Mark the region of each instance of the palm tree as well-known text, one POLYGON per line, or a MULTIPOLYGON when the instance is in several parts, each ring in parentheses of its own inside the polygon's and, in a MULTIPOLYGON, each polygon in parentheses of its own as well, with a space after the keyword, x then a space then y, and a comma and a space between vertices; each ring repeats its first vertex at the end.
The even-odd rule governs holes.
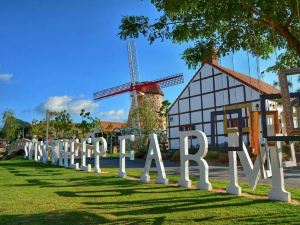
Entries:
POLYGON ((172 103, 168 100, 164 100, 162 103, 162 105, 160 109, 159 113, 161 117, 167 117, 167 113, 169 108, 171 104, 172 103))
POLYGON ((168 110, 171 104, 171 102, 167 100, 164 100, 161 105, 159 112, 160 120, 162 124, 167 125, 162 127, 164 127, 164 130, 168 125, 167 126, 168 122, 168 118, 167 113, 168 115, 168 110))

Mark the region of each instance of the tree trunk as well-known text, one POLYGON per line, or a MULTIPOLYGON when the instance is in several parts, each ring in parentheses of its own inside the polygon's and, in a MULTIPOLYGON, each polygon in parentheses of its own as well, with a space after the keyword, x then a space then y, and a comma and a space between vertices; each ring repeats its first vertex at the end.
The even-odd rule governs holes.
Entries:
POLYGON ((290 99, 290 95, 288 89, 288 84, 286 75, 282 73, 280 73, 279 76, 279 80, 281 88, 281 94, 283 103, 284 111, 284 115, 286 130, 287 134, 290 135, 293 131, 294 127, 293 120, 293 114, 290 99))
POLYGON ((288 27, 289 26, 284 26, 277 23, 271 20, 265 19, 264 22, 266 25, 270 26, 273 30, 284 38, 287 42, 290 48, 294 49, 300 57, 300 40, 297 39, 290 31, 288 27))

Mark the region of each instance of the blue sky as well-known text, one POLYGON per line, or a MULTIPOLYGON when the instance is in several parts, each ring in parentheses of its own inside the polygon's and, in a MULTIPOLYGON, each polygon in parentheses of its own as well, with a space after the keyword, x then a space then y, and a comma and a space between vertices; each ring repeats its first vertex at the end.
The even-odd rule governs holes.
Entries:
MULTIPOLYGON (((111 98, 98 102, 93 102, 92 97, 93 92, 129 82, 129 69, 127 55, 126 42, 120 40, 118 36, 120 21, 123 15, 145 15, 153 18, 159 15, 149 1, 131 0, 34 0, 0 0, 0 25, 1 29, 0 42, 0 112, 8 108, 14 110, 17 117, 30 122, 33 118, 42 119, 45 115, 41 112, 46 108, 66 108, 75 116, 77 111, 83 106, 104 120, 125 120, 129 105, 129 95, 127 94, 111 98)), ((145 38, 139 38, 136 43, 141 80, 152 80, 168 75, 183 72, 185 77, 185 85, 193 75, 195 71, 189 70, 181 58, 181 54, 186 46, 176 45, 169 42, 157 42, 150 46, 145 38)), ((247 57, 245 53, 239 52, 234 55, 234 69, 248 74, 247 57)), ((183 88, 184 84, 178 86, 165 89, 165 99, 174 100, 183 88)), ((267 61, 260 61, 261 71, 275 62, 273 58, 267 61)), ((221 59, 222 65, 232 68, 231 56, 221 59)), ((256 77, 256 68, 255 59, 251 58, 251 71, 256 77)), ((266 75, 265 80, 273 82, 272 75, 266 75)))

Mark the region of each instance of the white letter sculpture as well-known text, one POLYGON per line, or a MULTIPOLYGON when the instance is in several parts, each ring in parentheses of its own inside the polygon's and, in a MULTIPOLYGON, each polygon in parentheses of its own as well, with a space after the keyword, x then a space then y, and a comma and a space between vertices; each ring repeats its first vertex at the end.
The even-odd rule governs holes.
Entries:
POLYGON ((24 150, 25 152, 24 158, 29 158, 29 154, 32 143, 33 142, 26 142, 24 150))
POLYGON ((192 160, 198 163, 200 171, 200 177, 199 181, 197 185, 197 189, 207 190, 211 190, 212 188, 210 181, 209 183, 208 174, 208 170, 209 168, 207 163, 205 159, 202 159, 206 156, 208 149, 208 143, 206 135, 202 132, 198 130, 194 130, 192 131, 188 131, 180 132, 180 184, 178 185, 189 188, 191 187, 191 181, 189 178, 189 160, 192 160), (199 149, 197 153, 191 156, 188 152, 188 137, 192 137, 191 136, 197 137, 199 141, 200 145, 199 149))
POLYGON ((165 169, 163 163, 161 155, 161 153, 159 145, 157 138, 157 134, 151 134, 149 135, 150 143, 146 160, 144 171, 143 175, 141 176, 141 180, 145 182, 149 182, 150 181, 150 177, 149 173, 151 165, 153 159, 155 160, 156 168, 157 168, 158 176, 156 180, 156 183, 163 184, 168 184, 168 180, 166 177, 165 169))
POLYGON ((272 188, 268 195, 271 200, 276 200, 280 201, 291 202, 291 194, 285 190, 284 179, 282 161, 282 155, 281 142, 277 141, 277 146, 270 146, 271 165, 272 171, 272 188))
POLYGON ((64 164, 63 162, 64 156, 64 144, 62 140, 59 142, 59 166, 62 166, 63 168, 64 164))
POLYGON ((75 170, 79 170, 80 169, 79 167, 79 163, 75 163, 75 146, 77 142, 78 144, 78 139, 72 139, 70 142, 70 163, 69 167, 75 169, 75 170))
POLYGON ((64 141, 64 167, 68 168, 68 155, 69 141, 64 141))
POLYGON ((119 171, 118 176, 123 178, 126 177, 126 170, 125 172, 126 164, 125 166, 126 157, 128 157, 131 159, 129 160, 134 160, 134 151, 131 151, 130 154, 126 154, 126 148, 125 150, 126 140, 129 139, 130 141, 134 141, 134 135, 128 135, 124 136, 119 136, 120 149, 119 150, 119 171))
MULTIPOLYGON (((260 176, 260 165, 264 165, 266 158, 266 148, 268 148, 266 140, 265 145, 264 149, 260 144, 261 153, 260 151, 261 156, 256 158, 254 166, 249 156, 248 151, 244 143, 243 144, 243 151, 229 151, 229 163, 230 183, 226 189, 227 193, 235 195, 241 195, 241 188, 238 184, 237 163, 237 155, 238 155, 246 177, 251 188, 255 189, 260 176), (262 162, 259 161, 261 157, 262 162)), ((291 200, 290 195, 291 194, 284 189, 284 183, 283 170, 281 160, 281 153, 280 142, 277 142, 277 147, 275 146, 269 147, 270 151, 271 160, 272 178, 272 189, 269 193, 269 198, 273 200, 285 201, 289 202, 291 200)), ((238 133, 228 133, 228 145, 231 147, 238 147, 238 133)), ((264 175, 265 171, 263 169, 262 174, 264 175)))
POLYGON ((88 164, 88 166, 86 166, 86 160, 87 154, 86 147, 86 143, 88 139, 81 139, 81 165, 80 169, 84 171, 91 172, 92 172, 91 168, 91 164, 88 164))
POLYGON ((49 153, 48 155, 47 145, 41 142, 40 148, 41 148, 42 155, 40 159, 40 161, 41 161, 45 164, 49 163, 48 162, 48 157, 49 153))
MULTIPOLYGON (((265 163, 266 159, 266 152, 265 148, 260 148, 260 157, 256 158, 254 165, 251 160, 246 147, 243 142, 243 151, 228 151, 229 157, 229 167, 230 179, 230 183, 227 187, 227 193, 235 195, 241 195, 241 188, 238 184, 237 163, 237 155, 238 155, 246 177, 248 181, 249 185, 253 190, 255 189, 260 176, 260 172, 261 166, 265 163), (262 164, 260 161, 261 158, 262 164)), ((236 131, 236 133, 228 133, 228 145, 231 147, 237 147, 239 144, 239 135, 236 131)), ((262 173, 266 177, 264 168, 261 168, 263 169, 262 173)))
POLYGON ((60 148, 59 147, 58 143, 59 145, 59 142, 58 141, 54 141, 52 142, 51 151, 52 155, 51 162, 53 165, 56 165, 58 161, 58 152, 56 151, 56 147, 60 148))
POLYGON ((95 143, 94 148, 94 159, 95 163, 94 170, 95 173, 101 173, 100 162, 100 156, 104 156, 106 154, 107 150, 107 144, 106 140, 102 137, 94 140, 95 143), (101 142, 101 147, 100 145, 101 142))

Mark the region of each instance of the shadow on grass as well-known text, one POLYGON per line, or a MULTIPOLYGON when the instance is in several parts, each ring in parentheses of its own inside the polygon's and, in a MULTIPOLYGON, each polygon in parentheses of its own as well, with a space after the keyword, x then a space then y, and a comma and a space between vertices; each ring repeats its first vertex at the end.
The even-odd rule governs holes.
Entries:
MULTIPOLYGON (((90 206, 95 206, 94 209, 113 209, 114 207, 118 208, 129 209, 132 205, 141 207, 138 209, 130 210, 115 212, 114 215, 119 216, 137 215, 145 213, 148 214, 160 214, 182 212, 188 211, 195 210, 219 209, 229 207, 249 207, 247 206, 269 203, 271 202, 268 200, 249 200, 242 202, 237 201, 238 197, 229 195, 222 193, 210 193, 210 194, 198 196, 188 197, 171 197, 167 196, 164 198, 156 198, 145 200, 146 199, 127 201, 121 201, 113 202, 115 201, 97 203, 99 202, 84 202, 83 204, 90 206)), ((68 193, 69 197, 75 197, 77 196, 70 193, 68 193)))
POLYGON ((37 214, 12 215, 0 215, 0 224, 13 225, 23 225, 27 224, 29 225, 40 224, 47 225, 47 224, 51 225, 56 224, 54 225, 61 224, 63 225, 68 224, 76 225, 78 224, 82 225, 84 224, 88 225, 101 224, 117 224, 121 225, 126 224, 149 224, 158 225, 163 224, 165 217, 161 216, 153 218, 119 218, 109 219, 109 215, 104 214, 105 216, 87 212, 83 211, 71 211, 65 212, 57 211, 48 212, 37 214))

